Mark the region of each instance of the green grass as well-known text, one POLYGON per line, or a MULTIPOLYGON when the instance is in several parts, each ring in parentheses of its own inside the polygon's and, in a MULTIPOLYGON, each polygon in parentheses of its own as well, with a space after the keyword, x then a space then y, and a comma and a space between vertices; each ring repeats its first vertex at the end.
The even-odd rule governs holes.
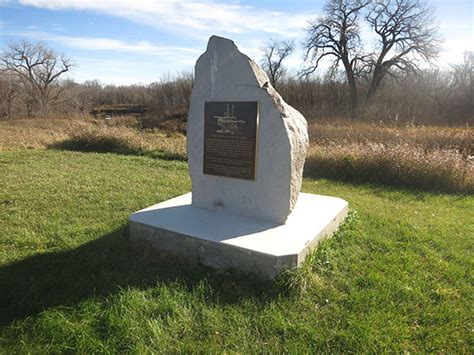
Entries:
POLYGON ((452 195, 310 179, 304 180, 303 191, 338 196, 348 200, 352 211, 350 219, 332 239, 326 240, 301 269, 284 275, 274 282, 264 281, 233 271, 217 271, 142 248, 131 248, 127 236, 127 218, 130 212, 191 190, 185 162, 160 160, 141 156, 42 150, 0 153, 0 353, 98 352, 103 353, 129 352, 138 353, 180 351, 275 352, 320 351, 333 352, 350 351, 473 352, 473 220, 474 200, 472 196, 452 195))

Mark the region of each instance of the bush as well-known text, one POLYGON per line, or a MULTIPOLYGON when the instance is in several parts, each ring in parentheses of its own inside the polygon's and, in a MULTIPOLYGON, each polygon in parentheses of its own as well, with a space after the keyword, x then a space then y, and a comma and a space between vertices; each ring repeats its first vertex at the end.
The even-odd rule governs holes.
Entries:
POLYGON ((120 126, 108 126, 96 121, 94 125, 90 124, 75 132, 70 134, 67 138, 49 144, 49 147, 70 150, 88 152, 108 152, 120 154, 136 154, 165 159, 180 160, 186 159, 186 144, 185 137, 178 133, 165 133, 157 131, 140 131, 136 129, 120 126))
POLYGON ((134 142, 129 137, 108 135, 100 131, 90 131, 88 132, 82 132, 54 145, 55 147, 70 150, 89 152, 109 152, 125 154, 137 154, 142 152, 142 148, 134 142))

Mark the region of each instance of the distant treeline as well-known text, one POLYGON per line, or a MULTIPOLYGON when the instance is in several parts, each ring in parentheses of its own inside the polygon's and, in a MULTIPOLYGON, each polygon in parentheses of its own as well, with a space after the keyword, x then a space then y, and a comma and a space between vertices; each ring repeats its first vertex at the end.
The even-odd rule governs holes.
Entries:
MULTIPOLYGON (((0 119, 11 119, 23 117, 70 116, 109 111, 99 108, 108 105, 117 105, 126 114, 130 113, 122 105, 131 105, 131 113, 156 117, 187 114, 193 82, 193 73, 182 73, 165 80, 145 85, 130 85, 126 86, 104 85, 97 80, 87 81, 81 84, 66 80, 55 83, 54 91, 58 96, 49 101, 47 110, 39 108, 39 101, 35 97, 35 91, 29 89, 13 76, 0 73, 0 119)), ((409 122, 417 124, 443 123, 454 124, 474 123, 474 117, 473 92, 474 94, 472 63, 467 59, 464 63, 452 66, 450 71, 426 70, 417 75, 405 75, 396 79, 388 78, 384 81, 377 95, 370 105, 362 105, 357 119, 390 122, 409 122)), ((348 86, 342 74, 329 77, 316 77, 302 78, 287 75, 278 81, 276 88, 287 102, 302 112, 308 120, 342 118, 350 118, 350 95, 348 86)), ((364 91, 364 80, 358 84, 364 91)))

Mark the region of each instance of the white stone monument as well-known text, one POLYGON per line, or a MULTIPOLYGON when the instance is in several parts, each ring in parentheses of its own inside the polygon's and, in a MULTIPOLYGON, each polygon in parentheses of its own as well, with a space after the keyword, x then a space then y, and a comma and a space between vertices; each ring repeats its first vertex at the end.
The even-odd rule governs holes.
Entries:
POLYGON ((300 193, 303 168, 308 143, 307 122, 297 110, 286 104, 278 93, 272 87, 266 74, 256 63, 240 52, 231 40, 214 36, 209 41, 206 52, 198 59, 195 69, 195 80, 188 117, 187 137, 189 170, 192 181, 192 192, 158 204, 132 214, 129 219, 130 235, 133 240, 147 241, 153 248, 196 259, 205 265, 222 268, 235 268, 272 278, 283 270, 298 266, 323 237, 332 234, 347 215, 347 202, 339 198, 300 193))

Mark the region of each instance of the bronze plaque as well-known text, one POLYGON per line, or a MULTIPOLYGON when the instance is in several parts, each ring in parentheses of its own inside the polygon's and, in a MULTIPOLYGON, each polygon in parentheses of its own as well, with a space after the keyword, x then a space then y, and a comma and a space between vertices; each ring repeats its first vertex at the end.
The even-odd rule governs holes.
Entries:
POLYGON ((258 131, 258 101, 253 102, 205 102, 204 117, 204 148, 203 173, 213 175, 252 180, 255 179, 256 150, 258 131))

